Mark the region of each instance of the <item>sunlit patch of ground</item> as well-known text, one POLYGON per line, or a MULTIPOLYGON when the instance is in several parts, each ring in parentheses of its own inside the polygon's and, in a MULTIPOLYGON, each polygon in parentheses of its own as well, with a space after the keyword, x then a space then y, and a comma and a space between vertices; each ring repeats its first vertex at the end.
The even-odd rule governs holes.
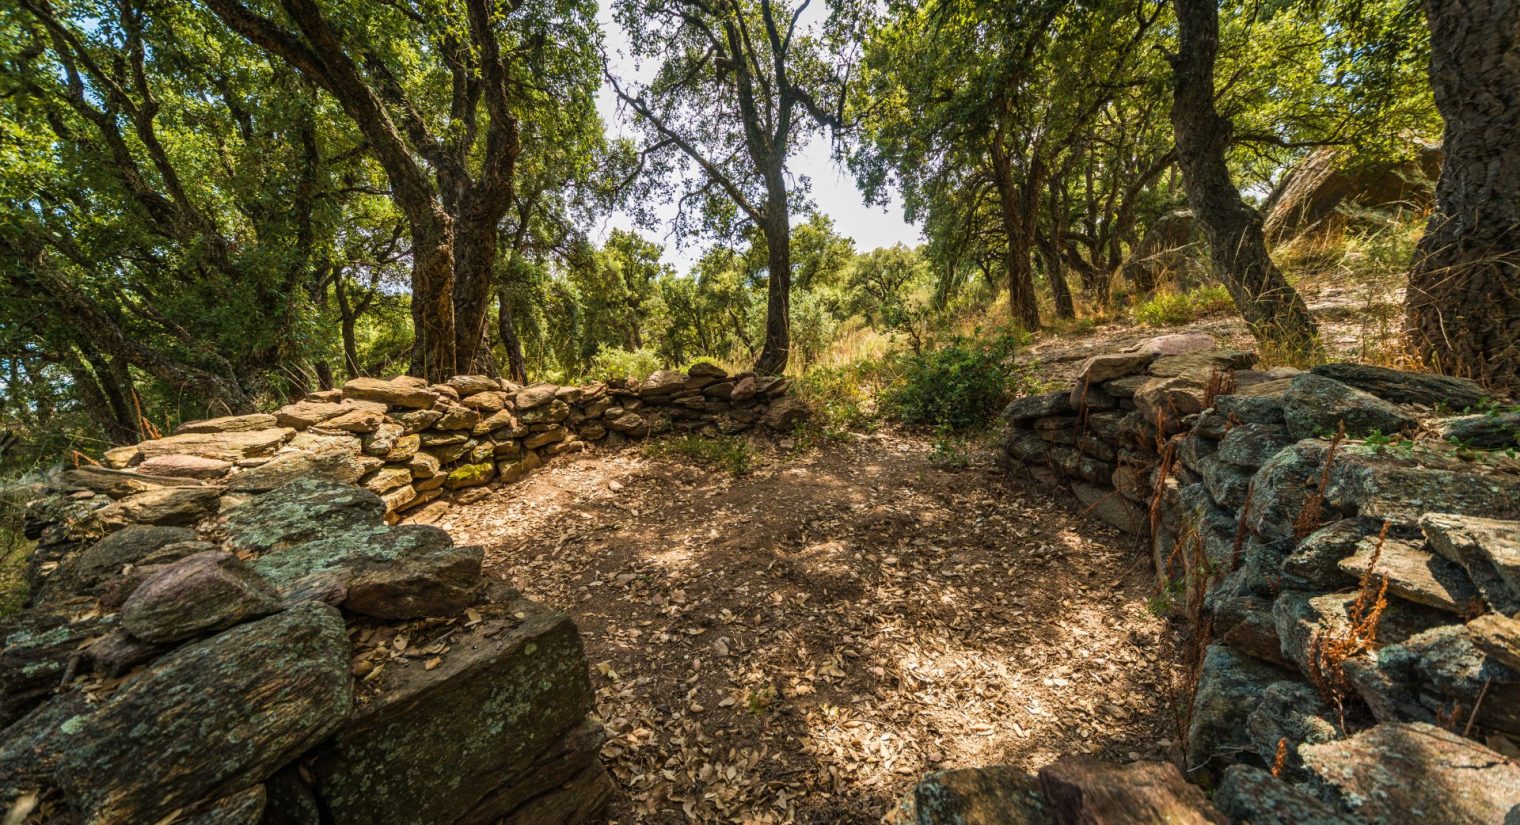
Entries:
POLYGON ((631 451, 601 451, 571 459, 452 512, 442 524, 461 541, 485 546, 489 568, 528 595, 572 613, 585 638, 600 715, 611 737, 602 753, 627 796, 614 811, 615 822, 876 822, 923 772, 943 768, 1008 762, 1033 770, 1064 752, 1084 751, 1121 759, 1167 756, 1176 737, 1169 630, 1145 609, 1153 582, 1135 542, 1077 514, 1059 500, 1019 483, 1008 485, 984 457, 960 472, 932 465, 929 445, 908 437, 880 435, 793 456, 759 446, 755 472, 741 478, 631 451))

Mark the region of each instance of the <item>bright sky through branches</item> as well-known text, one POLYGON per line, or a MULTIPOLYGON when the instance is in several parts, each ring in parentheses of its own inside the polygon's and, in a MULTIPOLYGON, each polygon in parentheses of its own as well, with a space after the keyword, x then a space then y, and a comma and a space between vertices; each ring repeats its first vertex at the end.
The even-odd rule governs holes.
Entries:
MULTIPOLYGON (((824 136, 809 141, 788 161, 789 172, 795 178, 805 176, 811 180, 810 198, 820 212, 832 218, 837 232, 854 239, 857 251, 863 252, 900 243, 913 247, 923 241, 919 228, 903 221, 901 202, 894 196, 886 208, 865 206, 852 176, 832 159, 828 137, 824 136)), ((652 238, 664 246, 663 260, 685 273, 706 248, 706 244, 687 240, 679 247, 667 228, 675 213, 675 204, 667 204, 659 210, 663 226, 655 231, 652 238)), ((605 36, 606 50, 614 75, 623 78, 634 76, 632 60, 627 57, 627 35, 613 19, 609 5, 603 2, 597 15, 605 36)), ((634 134, 629 118, 618 111, 616 97, 609 84, 604 83, 598 95, 598 110, 613 137, 634 134)), ((614 228, 634 229, 642 234, 650 233, 637 227, 629 215, 618 211, 601 223, 593 234, 599 242, 614 228)), ((803 15, 804 26, 822 20, 824 4, 816 2, 803 15)), ((800 224, 804 216, 793 217, 793 226, 800 224)))

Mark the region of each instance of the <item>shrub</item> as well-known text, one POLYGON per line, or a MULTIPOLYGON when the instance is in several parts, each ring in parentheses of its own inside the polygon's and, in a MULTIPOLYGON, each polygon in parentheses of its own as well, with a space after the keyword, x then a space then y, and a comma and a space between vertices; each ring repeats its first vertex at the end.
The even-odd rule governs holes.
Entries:
POLYGON ((875 397, 892 381, 890 362, 884 359, 866 358, 835 366, 817 366, 809 370, 793 384, 792 393, 807 404, 813 412, 812 423, 821 428, 826 437, 839 437, 849 431, 873 431, 881 420, 875 397))
POLYGON ((659 357, 652 351, 646 348, 631 351, 626 349, 602 346, 593 358, 591 368, 591 377, 598 379, 629 378, 644 379, 663 366, 659 357))
POLYGON ((964 431, 985 426, 1012 395, 1022 375, 1013 359, 1019 342, 1013 335, 1004 335, 987 342, 958 336, 951 339, 945 346, 905 358, 902 382, 889 390, 885 399, 888 410, 897 419, 910 425, 924 425, 951 431, 964 431))
POLYGON ((1233 310, 1234 305, 1228 291, 1221 285, 1211 285, 1184 292, 1159 292, 1135 307, 1136 320, 1148 326, 1174 326, 1188 323, 1209 314, 1233 310))

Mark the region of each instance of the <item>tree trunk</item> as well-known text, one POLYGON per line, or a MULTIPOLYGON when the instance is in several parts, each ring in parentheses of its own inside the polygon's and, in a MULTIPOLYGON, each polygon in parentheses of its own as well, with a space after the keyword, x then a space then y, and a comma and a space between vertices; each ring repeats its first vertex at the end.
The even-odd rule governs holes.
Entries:
POLYGON ((790 225, 784 188, 778 192, 773 191, 767 202, 766 219, 763 231, 767 248, 768 286, 766 332, 762 351, 754 367, 755 371, 763 375, 781 375, 787 367, 790 352, 789 321, 790 281, 790 225))
POLYGON ((498 289, 498 333, 508 360, 508 379, 521 384, 527 384, 526 364, 520 339, 516 330, 508 289, 504 286, 498 289))
POLYGON ((1406 301, 1406 328, 1415 354, 1429 366, 1448 374, 1474 378, 1497 390, 1520 390, 1520 72, 1520 4, 1507 0, 1427 0, 1424 4, 1431 35, 1431 78, 1436 103, 1445 123, 1443 164, 1437 188, 1436 207, 1414 255, 1406 301))
POLYGON ((1050 233, 1048 237, 1037 232, 1036 237, 1051 288, 1055 309, 1058 317, 1068 319, 1075 318, 1074 302, 1066 279, 1064 262, 1059 245, 1066 232, 1066 206, 1063 199, 1060 179, 1057 175, 1051 179, 1047 188, 1050 233))
POLYGON ((456 351, 454 306, 452 297, 454 272, 452 228, 447 222, 418 231, 418 222, 412 221, 411 226, 414 239, 411 308, 415 336, 411 372, 434 382, 443 381, 455 374, 456 351))
POLYGON ((1227 288, 1255 338, 1265 347, 1299 363, 1311 359, 1317 348, 1317 331, 1302 299, 1273 263, 1266 248, 1260 214, 1242 200, 1228 169, 1225 155, 1231 141, 1232 123, 1217 112, 1214 101, 1214 70, 1218 47, 1218 9, 1216 0, 1174 0, 1179 27, 1179 53, 1172 58, 1174 89, 1172 119, 1185 191, 1191 208, 1210 244, 1212 268, 1227 288))
POLYGON ((455 220, 455 261, 453 299, 455 319, 456 357, 455 371, 460 374, 496 374, 496 366, 489 348, 488 322, 492 281, 498 246, 499 224, 503 209, 475 202, 475 197, 465 196, 462 212, 455 220))
POLYGON ((1032 331, 1040 327, 1039 311, 1034 289, 1031 255, 1034 240, 1031 222, 1026 219, 1020 201, 1020 193, 1013 181, 1011 163, 998 135, 992 142, 991 153, 994 169, 994 181, 998 194, 1002 224, 1006 238, 1004 257, 1005 270, 1013 319, 1027 330, 1032 331))

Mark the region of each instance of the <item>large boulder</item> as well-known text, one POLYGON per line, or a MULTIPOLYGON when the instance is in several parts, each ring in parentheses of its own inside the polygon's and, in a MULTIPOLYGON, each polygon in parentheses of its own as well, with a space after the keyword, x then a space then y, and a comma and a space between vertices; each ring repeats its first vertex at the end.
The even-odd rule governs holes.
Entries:
POLYGON ((1475 644, 1473 634, 1460 623, 1433 628, 1377 650, 1374 655, 1346 663, 1347 675, 1379 721, 1418 721, 1437 722, 1454 707, 1464 708, 1475 724, 1514 736, 1520 735, 1520 673, 1475 644))
MULTIPOLYGON (((373 683, 378 692, 316 756, 312 765, 322 808, 336 825, 410 825, 425 806, 430 821, 484 823, 521 815, 521 807, 535 799, 553 795, 562 806, 572 804, 577 794, 605 802, 608 789, 595 757, 601 734, 594 727, 562 748, 590 710, 592 696, 580 638, 568 617, 500 590, 491 602, 478 607, 483 621, 451 637, 449 651, 430 667, 421 660, 391 661, 373 683), (554 793, 589 769, 592 775, 571 794, 554 793)), ((544 822, 580 821, 566 818, 544 818, 544 822)))
POLYGON ((1397 825, 1413 822, 1442 823, 1446 825, 1490 825, 1512 822, 1514 809, 1520 797, 1520 764, 1461 736, 1427 723, 1377 725, 1350 738, 1302 747, 1301 752, 1320 789, 1329 798, 1339 801, 1358 821, 1378 825, 1397 825))
POLYGON ((122 627, 131 635, 144 641, 162 643, 179 641, 210 631, 220 630, 250 619, 277 611, 283 606, 278 595, 268 582, 256 574, 234 555, 219 549, 188 556, 148 577, 125 601, 120 612, 122 627))
POLYGON ((331 607, 310 603, 235 628, 172 652, 103 700, 93 711, 66 721, 47 748, 59 754, 54 778, 84 822, 159 822, 178 809, 188 809, 262 782, 276 769, 320 742, 342 725, 351 707, 348 641, 342 617, 331 607))
POLYGON ((1347 437, 1359 438, 1375 432, 1390 435, 1415 428, 1419 422, 1405 410, 1376 396, 1315 373, 1305 373, 1294 377, 1284 399, 1284 410, 1288 431, 1296 439, 1326 436, 1336 433, 1343 423, 1347 437))

